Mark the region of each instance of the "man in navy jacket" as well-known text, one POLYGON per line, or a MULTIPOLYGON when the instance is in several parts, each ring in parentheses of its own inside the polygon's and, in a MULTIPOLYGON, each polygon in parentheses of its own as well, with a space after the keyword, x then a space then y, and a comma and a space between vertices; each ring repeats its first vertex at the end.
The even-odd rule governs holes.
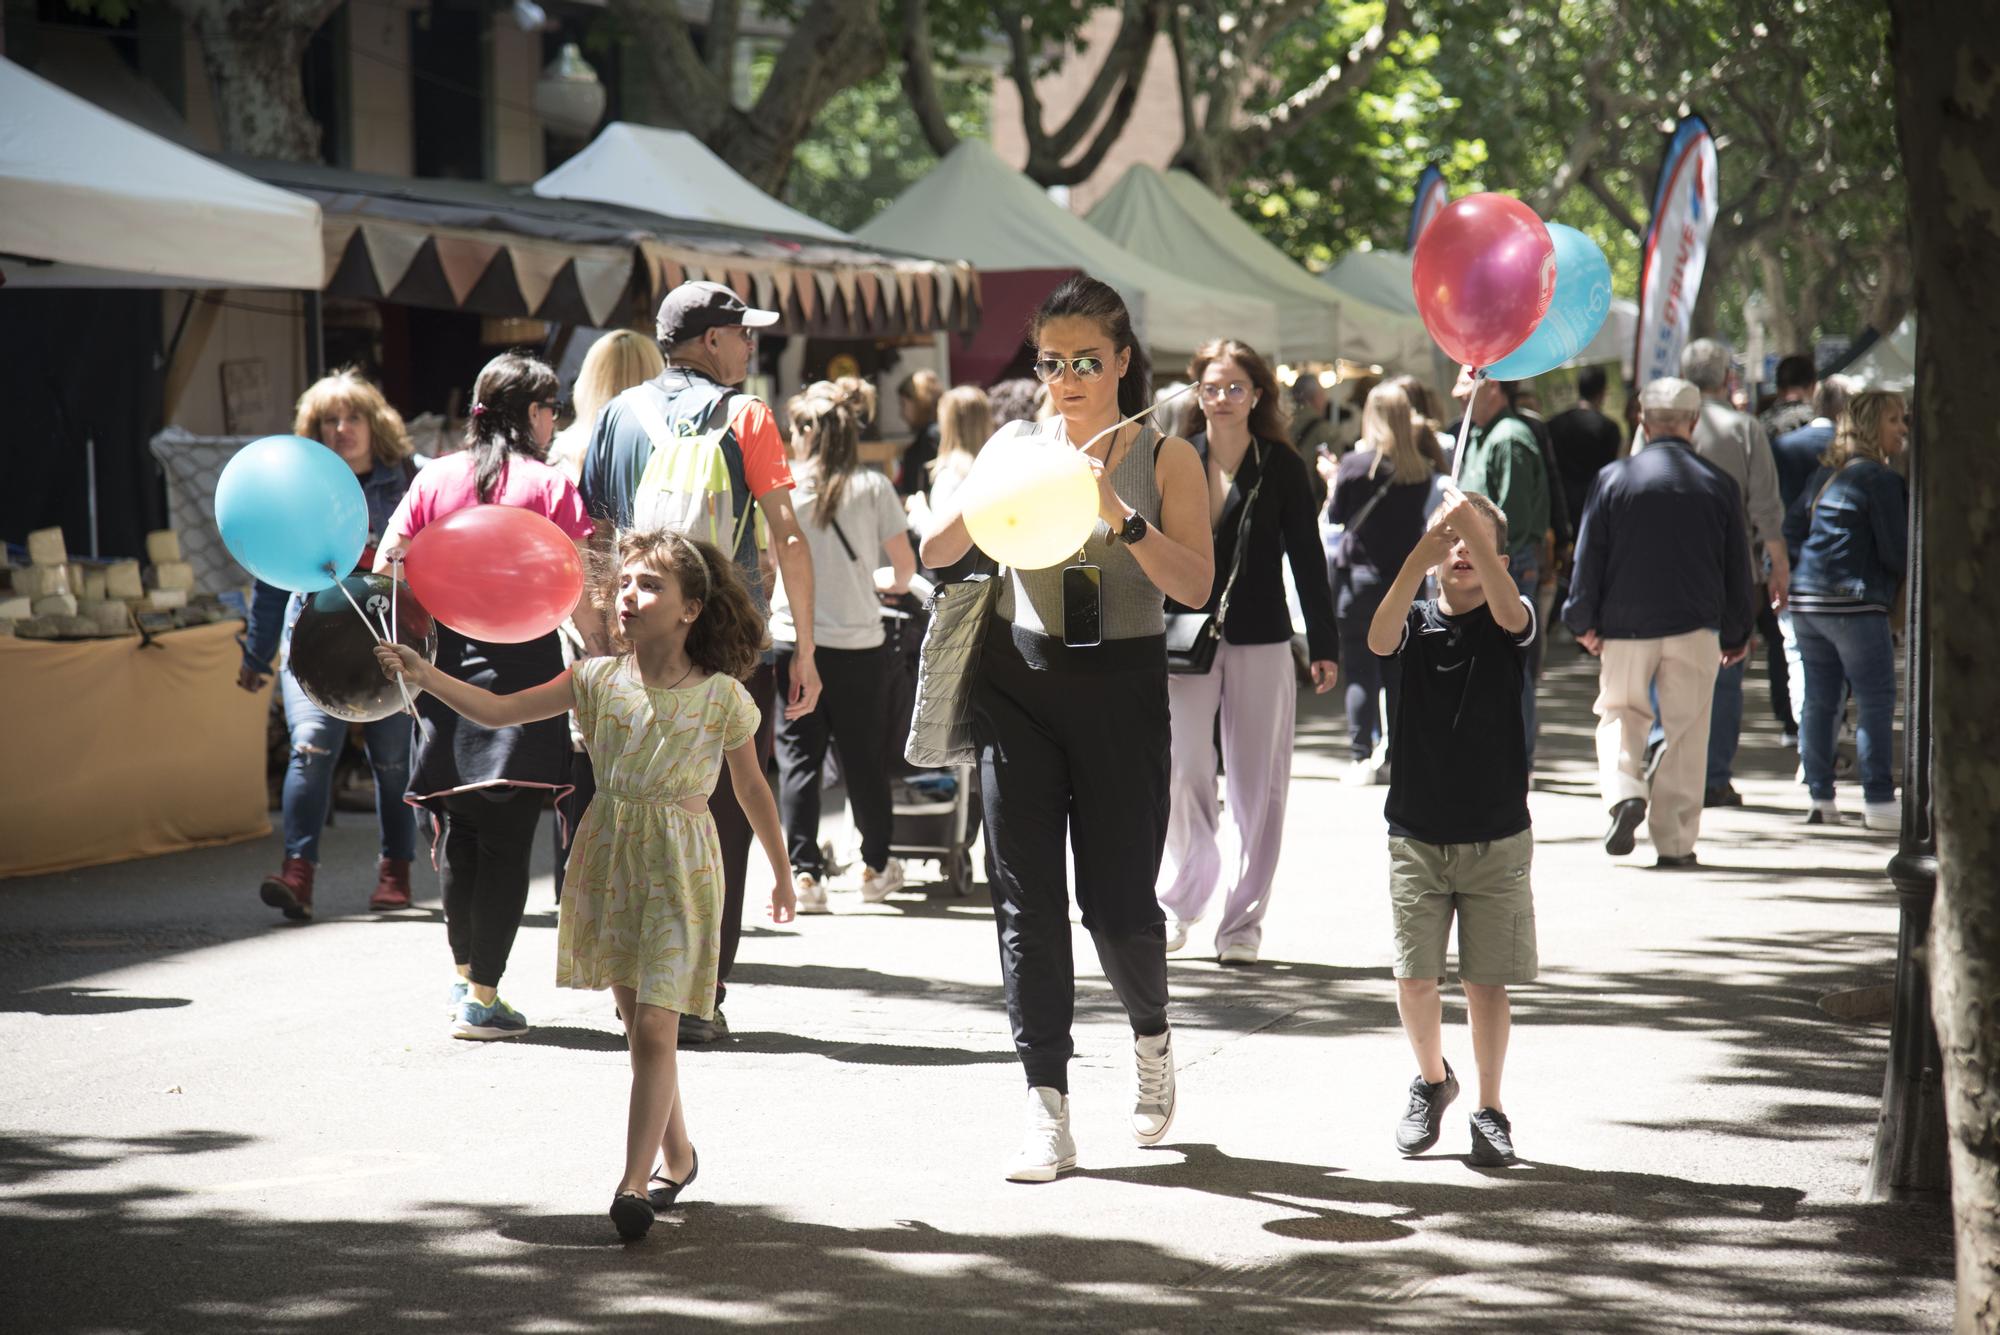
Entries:
POLYGON ((1701 814, 1710 718, 1718 669, 1744 659, 1754 624, 1754 593, 1740 492, 1732 478, 1697 455, 1689 442, 1701 409, 1700 392, 1684 379, 1664 378, 1647 385, 1640 398, 1646 447, 1600 471, 1586 501, 1563 619, 1586 650, 1600 657, 1597 744, 1602 791, 1612 816, 1604 847, 1615 856, 1632 852, 1637 826, 1645 820, 1660 868, 1692 867, 1701 814), (1655 685, 1666 743, 1649 786, 1644 761, 1655 685))

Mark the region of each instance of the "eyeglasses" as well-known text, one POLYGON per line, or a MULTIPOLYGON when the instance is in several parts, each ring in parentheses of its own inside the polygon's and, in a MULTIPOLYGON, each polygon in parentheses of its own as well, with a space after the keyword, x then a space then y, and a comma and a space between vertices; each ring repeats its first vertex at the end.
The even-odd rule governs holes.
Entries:
POLYGON ((550 399, 543 399, 532 401, 531 407, 546 409, 552 413, 559 412, 560 405, 558 400, 550 399))
POLYGON ((1082 356, 1069 359, 1046 357, 1037 360, 1031 365, 1036 378, 1044 383, 1054 383, 1068 368, 1082 381, 1094 381, 1103 374, 1107 363, 1103 358, 1092 356, 1082 356))
POLYGON ((1204 382, 1199 387, 1200 396, 1206 401, 1217 402, 1226 400, 1231 403, 1241 403, 1249 393, 1249 386, 1239 382, 1231 382, 1227 384, 1217 384, 1204 382))

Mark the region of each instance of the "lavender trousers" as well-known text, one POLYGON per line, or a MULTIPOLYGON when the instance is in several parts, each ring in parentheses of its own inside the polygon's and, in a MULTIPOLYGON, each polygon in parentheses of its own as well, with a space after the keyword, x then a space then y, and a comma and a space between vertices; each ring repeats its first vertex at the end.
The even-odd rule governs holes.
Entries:
POLYGON ((1238 943, 1258 948, 1279 858, 1292 757, 1297 688, 1290 644, 1235 645, 1220 643, 1212 669, 1207 674, 1176 674, 1168 676, 1172 737, 1169 823, 1158 890, 1161 907, 1184 923, 1202 919, 1218 888, 1226 889, 1215 943, 1218 951, 1238 943), (1215 728, 1218 711, 1228 816, 1234 838, 1220 839, 1215 728))

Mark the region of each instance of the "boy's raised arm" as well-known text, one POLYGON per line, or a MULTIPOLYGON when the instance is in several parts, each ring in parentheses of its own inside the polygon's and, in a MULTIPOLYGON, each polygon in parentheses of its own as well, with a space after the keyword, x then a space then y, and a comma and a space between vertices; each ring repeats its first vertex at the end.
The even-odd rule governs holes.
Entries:
POLYGON ((1440 527, 1435 524, 1427 530, 1406 559, 1371 619, 1367 636, 1367 649, 1378 656, 1386 657, 1396 653, 1402 641, 1404 626, 1411 606, 1427 572, 1442 559, 1445 546, 1440 527))

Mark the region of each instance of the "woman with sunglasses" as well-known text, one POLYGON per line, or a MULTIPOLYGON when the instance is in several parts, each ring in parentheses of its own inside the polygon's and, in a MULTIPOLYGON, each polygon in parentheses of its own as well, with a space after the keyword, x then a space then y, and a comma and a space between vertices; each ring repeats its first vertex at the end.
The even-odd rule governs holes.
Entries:
POLYGON ((1338 635, 1317 525, 1310 469, 1291 444, 1276 377, 1257 351, 1227 338, 1197 350, 1187 371, 1197 388, 1190 441, 1206 463, 1209 513, 1214 523, 1215 572, 1201 609, 1221 622, 1210 669, 1169 677, 1173 740, 1172 805, 1158 898, 1167 916, 1167 950, 1180 950, 1219 889, 1226 891, 1214 941, 1222 964, 1255 964, 1278 863, 1291 767, 1296 699, 1291 620, 1280 567, 1288 559, 1306 621, 1311 680, 1318 695, 1333 689, 1337 677, 1338 635), (1218 714, 1229 818, 1236 829, 1238 853, 1226 888, 1218 841, 1216 729, 1218 714))
MULTIPOLYGON (((1077 900, 1106 977, 1125 1009, 1135 1037, 1136 1090, 1129 1128, 1142 1146, 1166 1136, 1175 1108, 1163 916, 1153 893, 1168 819, 1169 721, 1162 595, 1193 603, 1207 597, 1212 571, 1208 500, 1201 462, 1189 444, 1126 418, 1150 408, 1149 366, 1121 297, 1101 281, 1078 275, 1051 292, 1030 322, 1037 376, 1047 387, 1058 415, 1042 432, 1086 454, 1099 488, 1099 522, 1074 557, 1046 570, 1006 569, 973 683, 973 734, 979 755, 991 885, 1010 1022, 1029 1086, 1026 1136, 1006 1176, 1013 1181, 1044 1182, 1077 1165, 1066 1090, 1074 996, 1065 841, 1074 852, 1077 900)), ((920 553, 926 565, 942 569, 966 555, 972 544, 956 495, 938 507, 920 553)), ((1022 422, 1003 429, 1009 435, 1036 429, 1022 422)))
MULTIPOLYGON (((419 742, 407 800, 429 812, 443 842, 442 886, 448 938, 458 975, 451 989, 454 1037, 484 1041, 526 1033, 528 1021, 496 994, 527 902, 534 831, 548 794, 567 792, 569 733, 564 715, 525 725, 491 730, 461 718, 427 693, 418 699, 419 742)), ((477 378, 464 450, 446 456, 421 472, 390 520, 374 569, 386 572, 427 525, 472 505, 497 504, 527 509, 551 519, 576 544, 586 560, 593 527, 574 482, 544 461, 556 424, 557 378, 545 362, 510 352, 491 360, 477 378)), ((521 644, 475 641, 439 624, 436 667, 452 677, 503 695, 539 684, 563 672, 562 652, 555 632, 521 644)))

